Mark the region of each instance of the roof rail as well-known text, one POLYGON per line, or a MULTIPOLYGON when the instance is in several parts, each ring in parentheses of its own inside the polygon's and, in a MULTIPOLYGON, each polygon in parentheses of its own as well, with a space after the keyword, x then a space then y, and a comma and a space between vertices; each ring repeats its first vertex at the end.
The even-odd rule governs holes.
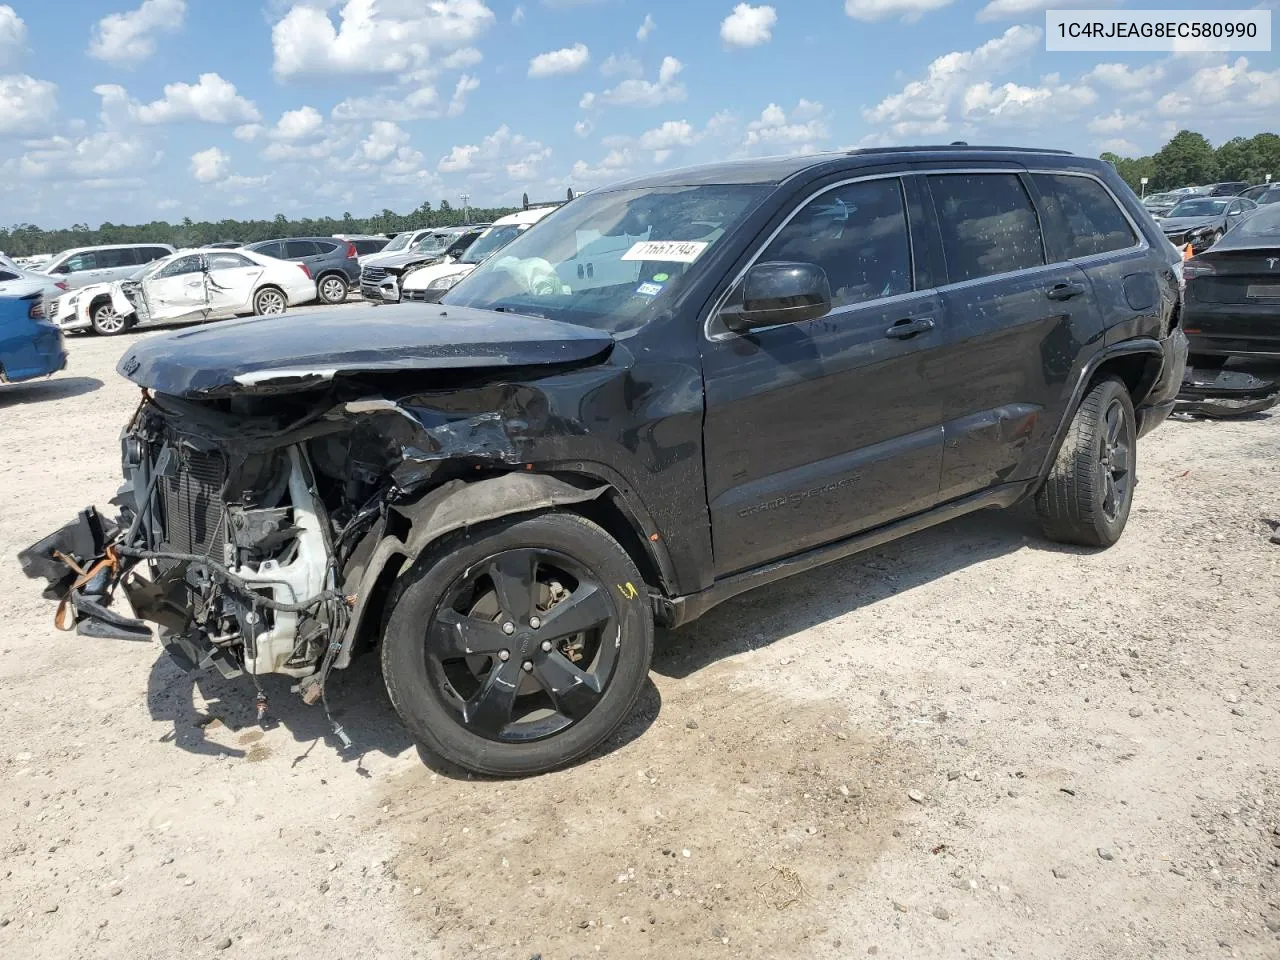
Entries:
POLYGON ((861 148, 848 151, 846 155, 864 155, 882 153, 943 152, 995 152, 1041 154, 1072 155, 1071 151, 1059 149, 999 146, 970 145, 961 141, 945 144, 861 148))
POLYGON ((568 188, 565 200, 541 202, 531 202, 527 193, 522 194, 522 210, 528 210, 532 208, 552 206, 558 206, 573 200, 576 196, 572 188, 568 188))

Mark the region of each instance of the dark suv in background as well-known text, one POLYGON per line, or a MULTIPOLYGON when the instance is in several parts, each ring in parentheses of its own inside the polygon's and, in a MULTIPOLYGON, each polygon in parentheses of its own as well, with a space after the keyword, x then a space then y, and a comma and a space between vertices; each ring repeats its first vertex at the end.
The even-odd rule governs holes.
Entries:
POLYGON ((332 304, 344 302, 351 287, 359 284, 360 270, 358 249, 352 241, 328 237, 290 238, 257 242, 245 245, 246 249, 266 255, 303 264, 316 282, 318 299, 323 303, 332 304))
POLYGON ((148 637, 148 625, 105 608, 115 581, 181 664, 214 664, 226 674, 286 673, 307 703, 321 702, 327 679, 362 647, 379 645, 389 696, 409 730, 435 753, 480 774, 539 773, 589 755, 625 719, 646 681, 656 624, 678 627, 736 594, 973 511, 1032 500, 1047 538, 1097 549, 1113 545, 1126 527, 1138 474, 1137 440, 1170 413, 1188 352, 1180 324, 1179 256, 1109 163, 1060 153, 981 147, 921 147, 736 162, 660 173, 577 196, 483 262, 436 303, 381 306, 374 324, 354 309, 251 320, 134 341, 118 370, 147 390, 123 441, 126 481, 118 523, 91 511, 22 554, 25 571, 52 581, 48 596, 68 599, 83 633, 148 637))

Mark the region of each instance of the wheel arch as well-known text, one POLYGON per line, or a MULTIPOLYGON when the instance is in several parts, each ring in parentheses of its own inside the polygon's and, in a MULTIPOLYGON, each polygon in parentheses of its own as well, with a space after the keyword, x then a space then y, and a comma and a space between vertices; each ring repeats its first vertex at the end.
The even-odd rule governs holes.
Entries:
POLYGON ((617 487, 587 474, 514 472, 474 481, 451 480, 410 504, 393 506, 368 531, 350 555, 342 591, 356 599, 336 667, 346 667, 359 639, 371 639, 381 628, 395 600, 402 574, 408 571, 429 546, 453 531, 495 520, 557 508, 573 511, 598 524, 617 540, 635 562, 647 584, 654 590, 665 590, 670 580, 670 562, 662 545, 651 536, 617 487))
POLYGON ((267 290, 272 290, 280 294, 284 298, 287 309, 289 302, 289 294, 280 284, 269 281, 259 284, 254 290, 251 298, 250 307, 256 311, 257 307, 257 300, 261 293, 267 290))
POLYGON ((1163 361, 1163 353, 1158 341, 1148 338, 1136 338, 1114 344, 1099 351, 1084 365, 1076 379, 1071 395, 1035 482, 1031 488, 1032 492, 1041 486, 1051 470, 1082 401, 1094 384, 1103 377, 1115 376, 1125 384, 1135 409, 1142 403, 1158 380, 1163 361))

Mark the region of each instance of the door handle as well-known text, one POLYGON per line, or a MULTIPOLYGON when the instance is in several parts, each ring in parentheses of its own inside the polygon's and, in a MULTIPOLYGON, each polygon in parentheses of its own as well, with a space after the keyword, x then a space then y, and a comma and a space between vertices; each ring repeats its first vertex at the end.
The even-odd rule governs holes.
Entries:
POLYGON ((932 318, 920 318, 916 319, 903 319, 898 321, 884 332, 886 337, 897 339, 909 339, 920 334, 929 332, 934 328, 934 322, 932 318))
POLYGON ((1083 284, 1076 282, 1058 283, 1047 290, 1046 295, 1048 299, 1058 301, 1065 301, 1084 294, 1087 290, 1083 284))

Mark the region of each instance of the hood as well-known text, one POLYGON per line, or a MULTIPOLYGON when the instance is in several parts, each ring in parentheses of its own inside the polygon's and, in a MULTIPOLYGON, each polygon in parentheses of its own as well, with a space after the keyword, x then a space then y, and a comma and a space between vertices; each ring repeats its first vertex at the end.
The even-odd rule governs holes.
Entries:
POLYGON ((1203 226, 1215 226, 1219 223, 1221 218, 1217 216, 1199 217, 1190 217, 1166 218, 1159 221, 1161 229, 1166 233, 1181 232, 1203 226))
POLYGON ((428 263, 440 260, 444 253, 434 254, 410 251, 384 255, 378 255, 378 259, 372 262, 368 261, 362 262, 362 266, 372 266, 387 269, 401 268, 411 263, 417 262, 428 263))
POLYGON ((409 303, 370 309, 366 306, 230 321, 139 341, 121 359, 116 370, 142 387, 174 396, 215 396, 239 393, 284 393, 316 388, 341 375, 457 369, 520 367, 575 363, 603 356, 614 343, 608 333, 557 321, 470 308, 409 303))

